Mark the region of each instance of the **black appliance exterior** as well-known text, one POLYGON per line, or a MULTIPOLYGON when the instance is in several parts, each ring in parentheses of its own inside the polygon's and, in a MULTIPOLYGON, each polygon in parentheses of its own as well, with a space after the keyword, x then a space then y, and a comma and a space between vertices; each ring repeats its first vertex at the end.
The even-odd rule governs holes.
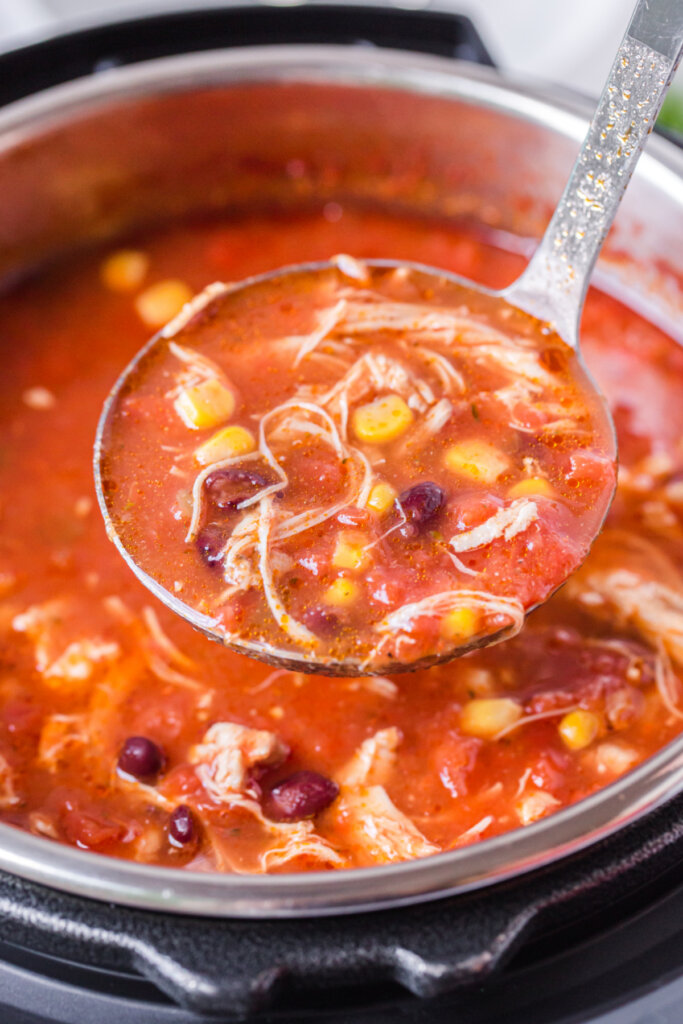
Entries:
POLYGON ((386 7, 311 4, 291 7, 263 6, 229 6, 167 13, 85 28, 16 49, 0 56, 0 106, 48 87, 107 68, 176 54, 228 47, 276 44, 330 44, 369 45, 408 50, 464 60, 492 66, 493 61, 470 20, 457 14, 434 11, 415 11, 386 7))
MULTIPOLYGON (((50 1021, 62 1024, 193 1024, 208 1017, 228 1022, 251 1018, 265 1024, 401 1021, 428 1024, 558 1024, 599 1019, 591 1014, 627 1004, 670 981, 676 997, 683 994, 683 887, 679 880, 683 848, 683 798, 578 857, 482 892, 389 911, 327 918, 268 921, 221 920, 172 916, 125 908, 66 895, 5 875, 0 875, 0 1009, 7 1024, 50 1021), (22 1018, 17 1009, 39 1012, 22 1018)), ((679 1007, 673 1002, 677 1016, 652 1018, 660 1024, 680 1024, 679 1007)))
MULTIPOLYGON (((92 1024, 189 1024, 205 1019, 238 1020, 248 1015, 266 1024, 312 1021, 396 1022, 479 1024, 556 1024, 618 1017, 619 1024, 638 1024, 648 1019, 679 1024, 683 982, 683 895, 679 868, 683 851, 683 798, 588 851, 558 865, 482 892, 380 913, 291 921, 243 921, 169 916, 84 900, 0 873, 0 1020, 5 1024, 92 1024)), ((88 28, 0 55, 0 105, 98 69, 194 50, 274 43, 347 43, 403 48, 492 64, 488 53, 468 19, 440 12, 346 6, 241 7, 172 13, 88 28)))

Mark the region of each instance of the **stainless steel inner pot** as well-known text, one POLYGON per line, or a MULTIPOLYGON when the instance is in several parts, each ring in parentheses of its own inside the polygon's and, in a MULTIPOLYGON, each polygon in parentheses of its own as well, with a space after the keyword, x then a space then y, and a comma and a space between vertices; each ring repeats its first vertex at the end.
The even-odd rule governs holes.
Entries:
MULTIPOLYGON (((545 88, 513 84, 487 69, 403 52, 338 46, 269 46, 194 54, 109 70, 18 102, 0 111, 0 276, 7 285, 29 269, 87 243, 185 214, 342 196, 422 213, 473 218, 519 237, 521 246, 539 236, 559 195, 591 113, 591 104, 545 88)), ((90 854, 0 824, 0 869, 64 890, 119 903, 181 913, 251 917, 322 915, 395 906, 487 885, 579 850, 650 811, 683 789, 683 736, 623 778, 581 802, 521 830, 423 860, 368 869, 269 876, 202 874, 148 866, 90 854)), ((637 171, 597 273, 601 287, 615 292, 680 338, 683 316, 683 154, 661 139, 652 139, 637 171)))

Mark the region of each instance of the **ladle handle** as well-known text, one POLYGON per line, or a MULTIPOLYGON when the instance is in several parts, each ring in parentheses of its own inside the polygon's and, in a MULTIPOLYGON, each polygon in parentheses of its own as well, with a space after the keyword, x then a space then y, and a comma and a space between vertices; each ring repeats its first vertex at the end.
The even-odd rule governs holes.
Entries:
POLYGON ((639 0, 616 56, 587 134, 562 196, 538 248, 524 273, 504 293, 506 300, 552 325, 565 341, 577 346, 579 321, 591 273, 641 152, 660 110, 683 50, 683 0, 639 0))

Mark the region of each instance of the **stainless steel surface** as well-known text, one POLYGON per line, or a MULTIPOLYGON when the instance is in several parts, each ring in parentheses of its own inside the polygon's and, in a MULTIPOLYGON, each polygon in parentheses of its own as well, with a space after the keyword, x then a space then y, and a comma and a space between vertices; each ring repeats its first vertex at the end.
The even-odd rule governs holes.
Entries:
MULTIPOLYGON (((137 223, 211 202, 228 205, 225 182, 247 202, 271 180, 259 174, 260 163, 246 161, 244 182, 234 171, 240 124, 227 121, 219 97, 242 83, 306 81, 305 101, 288 85, 271 121, 272 96, 257 109, 264 129, 249 145, 267 147, 278 126, 293 155, 306 128, 317 138, 324 129, 343 157, 353 136, 362 162, 364 137, 385 138, 395 166, 419 152, 421 176, 428 180, 419 210, 434 210, 439 215, 474 216, 523 248, 541 235, 586 128, 591 106, 543 88, 509 84, 485 69, 460 66, 445 60, 364 48, 321 47, 270 47, 193 55, 110 71, 18 103, 0 113, 0 265, 8 280, 41 257, 56 258, 66 247, 122 232, 137 223), (367 86, 400 93, 401 108, 408 111, 410 138, 385 117, 386 104, 364 92, 367 86), (340 98, 326 91, 329 83, 353 87, 358 98, 342 133, 333 115, 340 98), (210 134, 214 149, 197 152, 197 104, 224 131, 210 134), (199 175, 197 193, 175 192, 175 179, 150 177, 152 167, 169 168, 183 177, 199 175), (133 181, 143 193, 144 205, 125 205, 133 181), (137 137, 136 147, 122 145, 123 130, 137 137), (441 131, 441 124, 458 125, 456 133, 441 131), (165 102, 151 109, 150 98, 161 96, 165 102)), ((168 911, 260 917, 324 914, 408 903, 481 886, 540 865, 581 848, 642 815, 683 788, 683 739, 679 739, 616 783, 553 816, 512 833, 425 860, 364 870, 271 876, 199 875, 96 856, 0 825, 0 868, 52 886, 96 898, 168 911)), ((683 155, 662 140, 653 139, 638 168, 597 269, 601 287, 616 292, 675 334, 683 312, 680 283, 683 267, 683 155)), ((382 198, 383 176, 375 172, 361 186, 382 198)), ((320 195, 325 183, 319 175, 312 182, 320 195)), ((292 178, 288 188, 301 189, 301 179, 292 178)))
POLYGON ((680 59, 683 46, 683 2, 679 0, 639 0, 628 28, 617 52, 587 134, 561 198, 541 242, 524 274, 503 293, 509 302, 552 324, 563 339, 578 348, 580 318, 591 274, 649 134, 652 130, 680 59))

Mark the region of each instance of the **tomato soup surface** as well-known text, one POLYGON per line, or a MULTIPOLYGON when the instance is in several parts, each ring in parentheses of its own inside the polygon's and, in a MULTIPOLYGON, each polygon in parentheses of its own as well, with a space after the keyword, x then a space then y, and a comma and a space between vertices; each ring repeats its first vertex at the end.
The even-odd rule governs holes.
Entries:
POLYGON ((542 601, 582 562, 603 519, 614 490, 615 471, 606 414, 571 349, 538 322, 487 293, 478 293, 446 277, 409 267, 373 267, 345 255, 331 267, 283 272, 240 287, 211 285, 170 324, 137 363, 118 394, 103 435, 103 490, 118 535, 137 565, 183 603, 211 618, 225 640, 318 665, 376 673, 408 667, 518 631, 529 608, 542 601))
MULTIPOLYGON (((463 227, 335 205, 325 210, 186 224, 130 240, 128 250, 86 253, 27 281, 2 299, 4 371, 0 381, 0 808, 2 821, 56 841, 133 860, 200 871, 270 872, 344 868, 400 861, 464 846, 536 821, 613 782, 677 735, 683 722, 679 674, 683 659, 683 404, 683 354, 671 339, 612 299, 592 291, 582 324, 586 360, 608 397, 618 428, 621 460, 618 489, 605 530, 576 576, 530 617, 516 638, 433 669, 392 677, 329 678, 269 668, 211 643, 149 597, 107 538, 94 498, 91 464, 96 422, 112 381, 147 338, 210 280, 235 280, 291 263, 328 258, 334 253, 423 261, 500 288, 520 273, 522 260, 463 227)), ((354 576, 370 615, 391 583, 368 568, 354 576)), ((191 488, 198 467, 174 461, 173 488, 191 488)), ((483 408, 467 422, 474 433, 490 414, 483 408)), ((518 473, 525 434, 519 448, 507 453, 518 473)), ((559 472, 548 483, 561 491, 566 486, 559 472)), ((387 479, 395 491, 411 481, 387 479)), ((474 557, 454 551, 464 565, 474 557)))

